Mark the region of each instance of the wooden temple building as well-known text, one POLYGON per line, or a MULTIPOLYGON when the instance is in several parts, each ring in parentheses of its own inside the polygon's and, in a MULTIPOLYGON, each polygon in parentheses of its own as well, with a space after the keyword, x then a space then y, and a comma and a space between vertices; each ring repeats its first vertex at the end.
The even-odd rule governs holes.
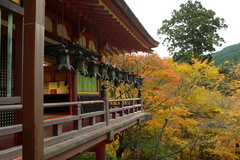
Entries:
POLYGON ((149 119, 149 115, 143 112, 143 105, 140 89, 142 78, 129 74, 129 80, 139 91, 139 97, 127 99, 110 99, 106 87, 102 85, 103 79, 110 81, 116 87, 120 85, 123 78, 123 72, 114 66, 109 66, 101 62, 104 56, 120 55, 139 51, 149 53, 159 44, 147 32, 127 5, 123 0, 0 0, 0 101, 0 160, 14 159, 35 160, 52 159, 59 160, 71 158, 86 151, 96 151, 96 159, 102 160, 106 159, 106 144, 112 142, 117 134, 132 126, 140 123, 149 119))

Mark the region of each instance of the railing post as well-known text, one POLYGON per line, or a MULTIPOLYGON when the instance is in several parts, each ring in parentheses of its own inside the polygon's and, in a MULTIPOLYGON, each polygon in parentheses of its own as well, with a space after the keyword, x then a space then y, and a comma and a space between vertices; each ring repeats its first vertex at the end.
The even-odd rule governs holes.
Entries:
POLYGON ((124 101, 122 101, 120 102, 120 106, 122 109, 121 113, 122 115, 120 116, 124 116, 125 112, 124 111, 124 101))
POLYGON ((141 104, 141 110, 143 110, 143 106, 142 95, 142 90, 140 88, 138 91, 138 98, 140 98, 140 101, 137 103, 141 104))
POLYGON ((82 108, 81 104, 80 104, 73 106, 73 115, 77 115, 80 116, 80 119, 74 121, 73 124, 73 129, 78 130, 82 129, 82 125, 81 110, 81 106, 82 108))
POLYGON ((104 105, 105 115, 106 125, 109 125, 109 108, 108 95, 107 86, 104 85, 100 88, 102 88, 101 93, 101 99, 104 100, 104 105))
POLYGON ((132 109, 131 107, 130 112, 131 114, 131 112, 134 113, 135 111, 134 100, 131 100, 132 109))
POLYGON ((57 136, 61 135, 63 131, 63 128, 62 124, 57 124, 53 125, 53 136, 57 136))

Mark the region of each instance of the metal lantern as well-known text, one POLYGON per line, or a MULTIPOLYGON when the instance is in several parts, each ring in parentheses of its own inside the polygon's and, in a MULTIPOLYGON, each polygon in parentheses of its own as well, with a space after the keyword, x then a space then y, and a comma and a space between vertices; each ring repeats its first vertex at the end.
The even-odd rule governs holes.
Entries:
POLYGON ((120 83, 123 83, 124 82, 123 77, 123 73, 120 69, 119 71, 119 68, 116 68, 116 76, 120 83))
POLYGON ((137 74, 134 74, 132 71, 133 83, 136 83, 137 81, 137 74))
POLYGON ((101 77, 99 73, 98 72, 98 63, 93 59, 95 58, 91 57, 89 62, 88 63, 88 74, 90 78, 95 77, 99 78, 100 77, 101 77))
POLYGON ((137 81, 141 87, 142 85, 143 87, 143 83, 144 77, 143 79, 140 75, 138 78, 137 76, 137 81))
POLYGON ((78 72, 82 75, 83 75, 87 76, 88 74, 88 72, 85 68, 85 61, 86 59, 82 57, 78 57, 80 58, 75 59, 75 72, 77 73, 78 72))
POLYGON ((119 69, 114 67, 111 65, 108 67, 109 80, 113 82, 115 87, 116 87, 120 86, 120 82, 118 78, 117 77, 117 71, 119 74, 119 69))
POLYGON ((140 87, 140 83, 136 81, 133 86, 135 88, 139 89, 140 87))
POLYGON ((128 77, 129 79, 128 75, 130 73, 124 70, 122 71, 123 73, 123 81, 126 83, 130 83, 128 77))
POLYGON ((109 65, 108 68, 107 72, 108 72, 110 82, 111 81, 115 81, 113 80, 117 79, 116 74, 116 68, 111 65, 109 65))
POLYGON ((81 75, 83 75, 87 76, 88 74, 87 70, 85 68, 85 64, 86 58, 84 58, 83 54, 80 50, 74 49, 75 52, 69 57, 73 60, 74 60, 74 65, 75 73, 80 72, 81 75))
POLYGON ((109 80, 108 71, 108 65, 102 62, 99 64, 99 67, 100 73, 102 80, 109 80))
POLYGON ((132 73, 128 73, 129 84, 132 84, 133 82, 133 74, 132 73))
POLYGON ((117 78, 113 81, 114 83, 115 88, 116 87, 120 86, 120 82, 121 81, 117 80, 117 78))
POLYGON ((67 50, 65 45, 63 44, 62 43, 56 51, 55 51, 57 55, 57 64, 53 67, 56 68, 58 70, 62 69, 63 68, 69 70, 74 70, 74 69, 70 64, 70 54, 72 54, 72 52, 71 52, 68 50, 67 50))

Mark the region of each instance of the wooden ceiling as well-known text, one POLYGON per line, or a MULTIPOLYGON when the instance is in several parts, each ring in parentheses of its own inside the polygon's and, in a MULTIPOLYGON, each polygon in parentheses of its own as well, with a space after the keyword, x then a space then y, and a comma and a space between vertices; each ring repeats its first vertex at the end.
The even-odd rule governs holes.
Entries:
POLYGON ((72 31, 70 36, 72 40, 77 39, 80 32, 84 31, 97 39, 98 43, 98 50, 103 50, 103 46, 107 43, 125 52, 140 51, 147 52, 151 52, 151 48, 156 47, 158 44, 147 32, 129 8, 124 1, 114 0, 46 0, 46 16, 48 16, 56 23, 60 23, 62 19, 64 19, 64 23, 70 25, 67 29, 72 31))

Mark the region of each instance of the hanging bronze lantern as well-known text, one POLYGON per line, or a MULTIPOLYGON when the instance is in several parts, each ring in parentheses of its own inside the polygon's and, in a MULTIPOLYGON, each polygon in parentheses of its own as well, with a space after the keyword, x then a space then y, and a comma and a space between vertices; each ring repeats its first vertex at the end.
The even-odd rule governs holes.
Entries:
POLYGON ((142 85, 143 87, 143 80, 145 79, 140 76, 137 76, 136 73, 134 77, 133 80, 134 78, 134 83, 133 87, 139 89, 142 85))
POLYGON ((119 82, 122 83, 124 82, 123 77, 123 72, 118 68, 116 68, 116 76, 119 82))
POLYGON ((133 86, 135 88, 139 89, 140 87, 140 83, 136 81, 133 86))
POLYGON ((120 86, 120 82, 117 80, 114 81, 114 86, 116 87, 120 86))
POLYGON ((99 67, 100 73, 102 80, 109 80, 108 71, 108 65, 102 62, 99 64, 99 67))
POLYGON ((117 77, 116 76, 116 68, 111 65, 109 65, 108 68, 107 72, 108 72, 109 79, 110 81, 114 81, 117 77))
POLYGON ((65 45, 63 44, 62 44, 58 47, 57 51, 56 49, 55 51, 57 55, 56 61, 56 65, 53 67, 56 68, 58 70, 63 69, 61 68, 69 70, 74 70, 74 69, 70 64, 70 55, 73 53, 71 52, 68 50, 67 50, 65 45))
MULTIPOLYGON (((74 60, 74 65, 75 73, 79 72, 82 76, 83 75, 87 76, 88 74, 87 70, 85 68, 85 64, 86 58, 84 58, 83 53, 79 50, 77 50, 75 47, 74 51, 76 52, 69 57, 73 60, 74 60)), ((71 48, 73 45, 74 44, 70 44, 71 48)))
POLYGON ((133 74, 132 73, 128 73, 129 84, 132 84, 133 82, 133 74))
POLYGON ((134 74, 132 71, 133 83, 136 83, 137 81, 137 74, 134 74))
POLYGON ((143 87, 143 83, 144 77, 143 79, 140 75, 138 78, 137 76, 137 81, 141 87, 142 85, 143 87))
POLYGON ((111 65, 108 67, 109 80, 113 82, 115 87, 116 87, 120 86, 120 82, 119 79, 118 79, 116 74, 118 74, 115 72, 119 71, 119 69, 114 67, 111 65))
POLYGON ((88 63, 88 74, 90 78, 94 77, 101 78, 101 76, 98 72, 98 64, 94 59, 94 57, 91 57, 89 62, 88 63))
POLYGON ((128 78, 129 78, 128 75, 130 73, 124 70, 122 71, 123 73, 123 80, 124 82, 129 84, 130 82, 128 78))
POLYGON ((81 56, 82 57, 79 57, 75 59, 75 63, 74 68, 75 66, 75 72, 77 73, 78 72, 82 75, 88 76, 88 72, 85 68, 85 63, 86 59, 85 58, 81 56))

